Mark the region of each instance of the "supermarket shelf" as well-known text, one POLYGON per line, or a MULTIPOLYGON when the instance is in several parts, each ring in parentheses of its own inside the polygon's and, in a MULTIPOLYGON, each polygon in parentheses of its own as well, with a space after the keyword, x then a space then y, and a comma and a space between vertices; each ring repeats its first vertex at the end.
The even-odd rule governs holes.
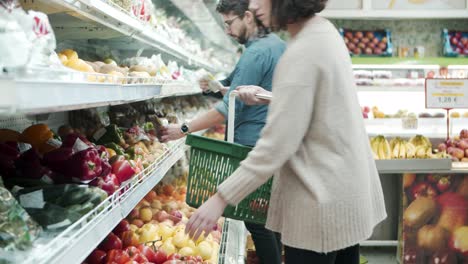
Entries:
POLYGON ((365 241, 360 243, 360 246, 363 247, 394 247, 398 246, 398 241, 396 240, 367 240, 365 241))
POLYGON ((424 92, 425 90, 426 89, 422 86, 361 86, 357 85, 357 91, 360 92, 424 92))
POLYGON ((193 95, 201 93, 201 90, 195 85, 186 82, 172 81, 161 82, 155 81, 139 84, 97 83, 78 81, 66 81, 34 80, 28 79, 22 80, 4 79, 0 78, 0 115, 31 114, 38 114, 65 111, 119 104, 130 103, 155 98, 173 97, 178 96, 193 95))
POLYGON ((171 56, 179 60, 179 62, 187 66, 193 66, 202 67, 213 72, 224 71, 225 69, 215 67, 209 62, 201 58, 195 57, 189 52, 158 33, 148 24, 143 23, 124 10, 108 1, 102 0, 54 0, 50 1, 42 0, 37 1, 26 1, 33 3, 26 6, 31 7, 40 6, 42 10, 50 10, 51 6, 57 9, 59 6, 65 9, 65 12, 71 14, 76 17, 88 19, 97 22, 122 34, 130 37, 171 56), (75 12, 78 14, 73 14, 75 12))
MULTIPOLYGON (((85 216, 61 233, 52 235, 49 239, 40 240, 35 243, 32 252, 28 252, 22 256, 16 256, 16 259, 23 263, 27 264, 32 263, 36 264, 63 263, 81 263, 86 257, 112 230, 135 206, 163 177, 172 166, 184 155, 185 145, 183 140, 175 142, 169 150, 159 159, 141 173, 130 180, 111 196, 85 216)), ((11 259, 15 259, 14 255, 11 259)))
POLYGON ((327 18, 357 19, 395 19, 399 18, 410 19, 445 19, 464 18, 468 18, 468 12, 466 9, 454 10, 379 10, 373 9, 365 10, 362 9, 358 10, 325 10, 319 14, 327 18))
POLYGON ((452 170, 452 161, 449 159, 404 159, 400 160, 376 160, 376 165, 379 173, 384 174, 398 173, 409 172, 422 172, 426 171, 431 172, 446 172, 452 170))
MULTIPOLYGON (((458 58, 442 57, 438 57, 418 58, 420 59, 412 58, 383 57, 352 57, 353 67, 358 67, 357 65, 364 65, 360 67, 368 68, 368 66, 380 67, 383 69, 403 69, 400 67, 409 67, 405 69, 422 69, 419 67, 427 67, 431 69, 434 67, 438 67, 438 65, 446 66, 451 65, 468 65, 468 58, 464 57, 458 58)), ((464 11, 466 14, 468 17, 468 12, 464 11)))

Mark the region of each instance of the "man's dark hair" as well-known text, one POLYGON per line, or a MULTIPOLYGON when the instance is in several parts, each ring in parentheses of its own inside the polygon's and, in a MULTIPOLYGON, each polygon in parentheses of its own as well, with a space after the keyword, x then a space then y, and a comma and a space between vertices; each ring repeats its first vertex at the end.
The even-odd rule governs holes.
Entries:
POLYGON ((306 19, 312 17, 317 13, 321 12, 325 7, 327 3, 327 0, 271 0, 272 10, 272 28, 275 30, 279 30, 286 29, 288 23, 289 24, 294 23, 302 19, 306 19))
POLYGON ((249 0, 220 0, 220 1, 217 6, 216 11, 222 14, 228 14, 232 12, 236 15, 242 18, 244 16, 245 12, 249 10, 248 8, 249 6, 249 0))

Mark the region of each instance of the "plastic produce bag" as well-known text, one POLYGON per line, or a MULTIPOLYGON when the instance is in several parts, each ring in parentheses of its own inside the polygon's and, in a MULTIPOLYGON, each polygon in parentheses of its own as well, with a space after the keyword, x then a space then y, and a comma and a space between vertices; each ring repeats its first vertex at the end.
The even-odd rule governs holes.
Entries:
POLYGON ((21 25, 15 17, 25 18, 26 14, 21 8, 18 1, 6 0, 0 0, 0 67, 16 67, 24 65, 27 63, 29 51, 31 47, 31 43, 28 40, 26 33, 21 25))
POLYGON ((24 209, 19 204, 13 196, 2 184, 0 187, 0 249, 9 251, 18 250, 23 250, 28 248, 41 232, 41 227, 35 222, 32 219, 24 209))

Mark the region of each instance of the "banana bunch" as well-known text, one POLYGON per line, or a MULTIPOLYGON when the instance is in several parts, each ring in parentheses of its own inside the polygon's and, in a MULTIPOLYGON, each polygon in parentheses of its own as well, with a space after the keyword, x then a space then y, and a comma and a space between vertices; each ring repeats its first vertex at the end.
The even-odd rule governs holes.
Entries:
POLYGON ((415 158, 416 153, 416 149, 414 145, 413 144, 406 141, 399 137, 396 137, 390 141, 391 154, 391 158, 394 159, 410 159, 415 158))
POLYGON ((421 135, 417 135, 413 137, 408 141, 416 147, 420 146, 431 147, 432 149, 432 144, 429 139, 421 135))
POLYGON ((390 145, 386 138, 384 136, 380 135, 373 138, 371 138, 370 142, 373 154, 374 159, 379 160, 391 159, 391 150, 390 145))

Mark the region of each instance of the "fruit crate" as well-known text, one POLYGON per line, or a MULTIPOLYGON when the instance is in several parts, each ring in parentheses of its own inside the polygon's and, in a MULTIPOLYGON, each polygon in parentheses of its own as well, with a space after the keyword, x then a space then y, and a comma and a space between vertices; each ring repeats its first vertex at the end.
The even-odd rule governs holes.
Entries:
POLYGON ((391 40, 391 34, 390 30, 384 29, 385 30, 362 31, 352 30, 340 28, 339 30, 344 40, 349 51, 350 55, 354 56, 371 57, 388 57, 392 56, 393 52, 393 46, 391 40))
POLYGON ((442 33, 443 43, 443 55, 447 57, 451 57, 468 56, 468 31, 458 31, 443 29, 442 33))
MULTIPOLYGON (((241 145, 194 135, 187 135, 186 144, 191 146, 190 155, 188 184, 187 188, 186 201, 188 205, 197 208, 216 193, 217 187, 226 179, 238 168, 241 161, 246 158, 252 148, 241 145)), ((236 206, 228 206, 225 210, 223 215, 228 218, 265 225, 271 191, 272 179, 271 179, 259 188, 236 206)))

